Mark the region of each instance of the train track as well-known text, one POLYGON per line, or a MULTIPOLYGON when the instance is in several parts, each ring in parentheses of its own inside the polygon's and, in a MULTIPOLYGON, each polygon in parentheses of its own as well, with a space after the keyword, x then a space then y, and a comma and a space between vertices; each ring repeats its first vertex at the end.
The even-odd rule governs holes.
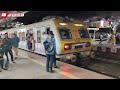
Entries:
POLYGON ((86 65, 88 66, 84 66, 72 64, 73 65, 86 69, 92 71, 105 75, 115 78, 120 79, 120 71, 119 73, 120 69, 120 64, 116 62, 114 63, 112 63, 112 61, 105 60, 104 58, 104 60, 100 59, 102 60, 98 59, 92 59, 94 60, 89 60, 89 64, 86 65))

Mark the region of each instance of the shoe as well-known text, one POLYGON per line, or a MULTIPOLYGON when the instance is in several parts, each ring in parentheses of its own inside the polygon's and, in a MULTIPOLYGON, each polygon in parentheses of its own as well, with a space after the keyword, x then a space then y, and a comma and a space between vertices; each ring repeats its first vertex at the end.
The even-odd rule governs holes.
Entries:
POLYGON ((14 61, 10 61, 14 63, 16 62, 14 61))
POLYGON ((54 70, 50 70, 50 73, 54 73, 54 70))
POLYGON ((4 66, 3 69, 6 70, 8 69, 4 66))
POLYGON ((49 70, 45 70, 48 72, 49 72, 49 70))
POLYGON ((54 66, 54 68, 60 68, 58 66, 54 66))

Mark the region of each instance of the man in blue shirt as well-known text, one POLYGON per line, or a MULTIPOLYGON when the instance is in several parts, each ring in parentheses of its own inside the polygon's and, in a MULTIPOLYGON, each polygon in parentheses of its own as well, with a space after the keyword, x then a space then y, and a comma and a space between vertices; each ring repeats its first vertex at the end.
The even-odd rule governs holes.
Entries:
POLYGON ((19 39, 15 33, 13 39, 12 37, 13 44, 13 48, 15 55, 15 59, 17 59, 18 55, 18 48, 20 40, 19 39))
POLYGON ((6 33, 4 34, 3 45, 5 49, 5 54, 7 58, 7 61, 9 61, 8 55, 8 51, 11 57, 11 61, 14 63, 15 63, 13 59, 12 44, 12 39, 8 37, 8 33, 6 33))

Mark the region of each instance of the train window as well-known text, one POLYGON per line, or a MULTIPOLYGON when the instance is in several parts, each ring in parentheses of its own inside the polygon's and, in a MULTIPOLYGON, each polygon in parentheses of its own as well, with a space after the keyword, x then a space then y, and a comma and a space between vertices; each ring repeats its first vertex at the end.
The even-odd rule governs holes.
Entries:
POLYGON ((40 31, 37 31, 37 43, 41 43, 41 35, 40 31))
POLYGON ((84 29, 79 29, 78 31, 80 35, 81 38, 90 38, 88 31, 84 29))
POLYGON ((68 29, 59 29, 59 32, 62 39, 72 39, 72 35, 70 30, 68 29))
POLYGON ((22 41, 25 41, 25 32, 22 32, 22 41))

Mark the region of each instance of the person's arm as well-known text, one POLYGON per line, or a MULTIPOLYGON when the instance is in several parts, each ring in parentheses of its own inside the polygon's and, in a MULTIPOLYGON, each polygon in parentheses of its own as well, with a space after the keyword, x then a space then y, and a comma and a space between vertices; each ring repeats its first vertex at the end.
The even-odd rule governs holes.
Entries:
POLYGON ((18 42, 19 44, 20 40, 17 36, 18 42))

